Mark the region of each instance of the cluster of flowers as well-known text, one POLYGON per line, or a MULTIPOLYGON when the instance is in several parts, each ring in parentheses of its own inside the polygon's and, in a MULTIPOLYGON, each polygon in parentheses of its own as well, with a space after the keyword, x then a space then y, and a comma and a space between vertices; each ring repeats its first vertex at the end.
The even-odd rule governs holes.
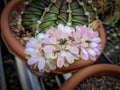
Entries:
POLYGON ((71 64, 75 62, 75 60, 80 60, 78 59, 86 60, 90 60, 88 59, 95 60, 96 60, 96 55, 99 55, 101 50, 101 43, 100 45, 101 40, 98 34, 98 32, 93 31, 93 30, 86 26, 85 25, 81 26, 77 26, 74 28, 69 26, 65 26, 62 24, 60 24, 56 27, 52 27, 47 30, 45 34, 44 33, 40 33, 34 38, 33 36, 30 40, 26 45, 25 52, 28 57, 28 65, 32 66, 40 71, 43 71, 50 72, 50 70, 55 70, 57 66, 58 67, 60 68, 64 66, 67 67, 71 64))

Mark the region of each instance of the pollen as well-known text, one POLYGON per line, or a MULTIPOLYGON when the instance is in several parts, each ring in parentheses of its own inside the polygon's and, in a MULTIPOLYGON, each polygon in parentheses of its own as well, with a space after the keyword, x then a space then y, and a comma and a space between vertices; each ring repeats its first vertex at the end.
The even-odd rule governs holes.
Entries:
POLYGON ((50 59, 52 60, 56 60, 57 59, 57 55, 53 56, 51 56, 50 59))
POLYGON ((69 64, 72 64, 74 62, 71 60, 70 59, 69 64))
POLYGON ((64 49, 68 50, 72 47, 70 46, 66 46, 66 48, 64 49))

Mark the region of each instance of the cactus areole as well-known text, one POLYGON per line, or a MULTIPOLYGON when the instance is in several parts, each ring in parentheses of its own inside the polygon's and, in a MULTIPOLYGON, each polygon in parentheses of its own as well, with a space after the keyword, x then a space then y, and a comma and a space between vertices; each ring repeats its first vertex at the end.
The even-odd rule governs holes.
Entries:
MULTIPOLYGON (((5 19, 1 25, 2 29, 2 37, 3 37, 6 44, 11 52, 15 55, 23 59, 24 62, 31 68, 33 72, 38 73, 36 74, 41 73, 41 74, 38 75, 43 75, 42 73, 48 73, 52 72, 57 73, 65 73, 76 70, 82 67, 87 66, 94 63, 98 58, 102 52, 104 48, 105 44, 105 36, 104 29, 100 20, 98 20, 97 12, 95 7, 91 5, 92 1, 93 0, 39 0, 32 0, 28 1, 25 1, 24 4, 25 5, 24 9, 21 14, 21 23, 24 28, 25 28, 25 31, 33 32, 33 35, 26 45, 25 47, 24 47, 17 42, 12 35, 11 32, 7 31, 7 34, 11 36, 12 38, 7 37, 3 26, 4 26, 7 21, 8 24, 8 20, 5 19), (10 44, 10 40, 14 42, 11 42, 16 44, 17 48, 16 48, 10 44)), ((21 0, 12 0, 5 9, 8 9, 8 11, 4 11, 2 15, 3 18, 5 14, 10 14, 10 12, 14 9, 15 5, 21 2, 21 0)), ((6 30, 10 30, 8 25, 6 30)), ((9 19, 9 15, 5 17, 8 17, 9 19)))

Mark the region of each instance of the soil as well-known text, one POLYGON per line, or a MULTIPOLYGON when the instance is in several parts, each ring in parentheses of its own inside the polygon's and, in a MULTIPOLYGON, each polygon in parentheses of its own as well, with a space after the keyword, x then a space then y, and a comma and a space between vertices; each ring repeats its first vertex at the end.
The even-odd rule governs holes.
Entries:
POLYGON ((32 35, 32 33, 25 30, 20 21, 21 19, 21 18, 20 14, 15 11, 14 10, 11 14, 9 22, 11 32, 12 32, 14 36, 21 44, 25 46, 27 42, 28 42, 32 35))
POLYGON ((75 90, 120 90, 120 78, 116 78, 108 76, 103 76, 101 77, 90 77, 83 81, 77 86, 75 90))

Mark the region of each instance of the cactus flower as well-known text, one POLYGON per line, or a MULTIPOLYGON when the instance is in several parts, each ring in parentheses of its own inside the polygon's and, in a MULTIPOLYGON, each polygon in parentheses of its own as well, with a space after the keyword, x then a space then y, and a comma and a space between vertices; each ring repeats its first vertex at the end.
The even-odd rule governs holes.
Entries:
POLYGON ((59 24, 57 29, 53 28, 49 28, 51 29, 47 30, 47 34, 49 37, 50 38, 45 38, 43 42, 45 45, 45 50, 43 51, 47 52, 47 55, 51 55, 50 58, 55 57, 56 55, 57 65, 59 67, 66 66, 67 68, 68 64, 72 64, 76 58, 77 55, 74 54, 78 54, 79 50, 76 48, 78 47, 76 47, 71 44, 71 39, 70 41, 69 37, 75 30, 72 28, 68 26, 64 26, 63 24, 59 24))
POLYGON ((76 28, 71 27, 67 25, 65 27, 63 24, 59 24, 58 27, 52 27, 48 29, 47 29, 45 34, 41 33, 38 34, 36 38, 32 37, 28 43, 26 45, 25 53, 30 56, 28 59, 28 65, 35 66, 33 67, 39 69, 39 71, 43 71, 50 72, 51 70, 55 70, 58 66, 60 68, 64 66, 67 67, 70 65, 68 64, 73 64, 77 59, 90 60, 88 59, 94 60, 96 59, 96 55, 98 55, 100 54, 101 46, 100 44, 101 40, 99 37, 98 33, 94 31, 90 28, 84 25, 85 26, 76 26, 76 28))
POLYGON ((98 35, 98 33, 93 31, 93 30, 86 26, 77 26, 76 29, 77 30, 74 35, 75 39, 76 42, 78 46, 81 51, 80 52, 80 58, 86 60, 88 60, 90 57, 91 60, 95 60, 96 59, 96 55, 99 55, 100 53, 101 48, 100 44, 101 40, 98 35))

